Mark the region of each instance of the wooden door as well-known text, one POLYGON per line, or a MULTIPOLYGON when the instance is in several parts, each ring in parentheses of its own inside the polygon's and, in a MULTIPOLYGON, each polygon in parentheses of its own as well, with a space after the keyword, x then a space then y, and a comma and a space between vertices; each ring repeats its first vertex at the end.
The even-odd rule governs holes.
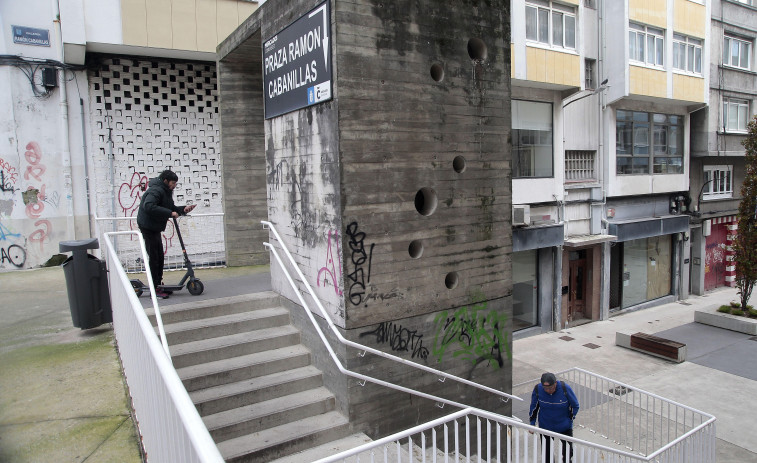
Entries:
POLYGON ((568 322, 585 317, 586 285, 586 277, 587 273, 586 264, 587 262, 585 256, 577 259, 573 259, 569 261, 569 282, 568 305, 568 322))

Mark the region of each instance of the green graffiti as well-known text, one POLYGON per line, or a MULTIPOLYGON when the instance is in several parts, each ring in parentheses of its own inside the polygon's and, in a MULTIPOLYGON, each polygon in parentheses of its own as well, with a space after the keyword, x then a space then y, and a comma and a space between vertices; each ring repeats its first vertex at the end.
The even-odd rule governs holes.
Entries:
POLYGON ((457 309, 450 316, 450 311, 443 311, 434 318, 435 332, 432 353, 440 362, 447 351, 451 351, 454 358, 460 358, 475 363, 485 361, 496 369, 504 366, 503 349, 508 358, 512 358, 508 334, 506 330, 507 316, 492 310, 488 310, 486 301, 457 309))

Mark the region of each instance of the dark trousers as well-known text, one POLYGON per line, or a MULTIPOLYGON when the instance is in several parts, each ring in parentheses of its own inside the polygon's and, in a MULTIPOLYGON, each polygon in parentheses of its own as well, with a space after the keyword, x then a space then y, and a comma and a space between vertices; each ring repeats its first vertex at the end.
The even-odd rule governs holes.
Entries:
MULTIPOLYGON (((562 460, 554 459, 555 463, 560 462, 567 463, 571 461, 573 454, 573 447, 572 442, 561 440, 559 440, 559 444, 561 451, 562 456, 562 460)), ((545 461, 550 461, 549 456, 552 450, 552 442, 553 438, 545 436, 543 438, 545 451, 544 456, 546 454, 545 461)), ((573 429, 569 429, 560 433, 571 437, 573 436, 573 429)))
POLYGON ((156 288, 162 283, 163 270, 164 264, 164 258, 163 241, 161 232, 152 231, 140 228, 142 234, 145 242, 145 245, 149 260, 149 265, 153 283, 156 288))

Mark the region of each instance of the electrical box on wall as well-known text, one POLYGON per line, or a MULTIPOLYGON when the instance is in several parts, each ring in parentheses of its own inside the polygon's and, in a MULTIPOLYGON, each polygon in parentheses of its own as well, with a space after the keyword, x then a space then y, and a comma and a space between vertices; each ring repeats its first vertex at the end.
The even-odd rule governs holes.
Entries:
POLYGON ((513 211, 512 226, 526 226, 530 224, 530 205, 513 205, 513 211))
POLYGON ((42 68, 42 84, 45 88, 49 90, 58 86, 57 77, 57 70, 54 68, 42 68))

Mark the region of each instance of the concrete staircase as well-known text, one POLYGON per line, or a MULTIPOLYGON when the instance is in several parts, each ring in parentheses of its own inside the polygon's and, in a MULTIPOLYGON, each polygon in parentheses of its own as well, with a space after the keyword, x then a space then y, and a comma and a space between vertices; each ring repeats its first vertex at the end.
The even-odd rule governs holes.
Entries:
POLYGON ((268 461, 345 438, 350 435, 348 420, 336 408, 335 397, 323 385, 321 372, 311 365, 310 351, 300 343, 300 333, 291 325, 289 311, 280 305, 278 295, 271 292, 260 293, 160 307, 168 344, 175 368, 226 462, 259 462, 268 461))

